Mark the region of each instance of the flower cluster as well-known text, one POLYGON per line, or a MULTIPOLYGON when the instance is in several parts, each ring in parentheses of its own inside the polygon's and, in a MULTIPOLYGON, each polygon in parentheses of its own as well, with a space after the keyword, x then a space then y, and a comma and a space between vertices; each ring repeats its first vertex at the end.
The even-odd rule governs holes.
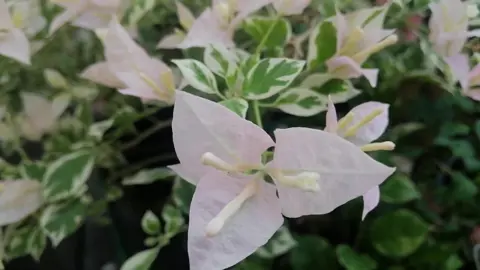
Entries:
MULTIPOLYGON (((120 94, 137 97, 147 106, 160 107, 173 106, 172 132, 175 151, 180 163, 169 167, 177 175, 196 186, 190 209, 188 236, 188 250, 191 270, 212 270, 228 268, 240 262, 266 243, 284 223, 284 217, 290 218, 326 214, 357 197, 363 197, 364 206, 362 220, 378 205, 380 198, 379 186, 396 170, 373 159, 369 152, 394 150, 395 144, 390 141, 378 141, 386 130, 389 122, 389 104, 373 101, 360 104, 341 117, 337 116, 335 104, 344 103, 363 92, 353 87, 352 80, 366 80, 372 89, 376 87, 382 71, 368 64, 371 56, 398 42, 397 30, 384 28, 385 18, 394 2, 377 7, 364 8, 351 12, 342 12, 336 7, 334 15, 315 23, 301 35, 294 36, 289 17, 302 14, 311 4, 311 0, 215 0, 197 16, 185 5, 176 0, 176 9, 181 28, 155 42, 160 50, 201 48, 202 57, 171 60, 174 67, 156 57, 136 40, 137 33, 123 23, 131 3, 120 0, 50 0, 61 11, 49 22, 48 37, 56 34, 67 24, 94 31, 103 46, 103 60, 89 65, 77 76, 92 83, 115 89, 120 94), (311 117, 325 112, 325 126, 316 128, 292 127, 275 129, 272 137, 263 127, 263 112, 274 109, 299 117, 311 117), (239 46, 236 34, 241 31, 250 35, 255 46, 239 46), (294 57, 285 57, 283 49, 289 44, 294 46, 294 57), (262 10, 269 10, 269 15, 263 15, 262 10)), ((47 169, 42 182, 26 179, 2 181, 0 188, 0 227, 24 220, 49 203, 64 199, 66 193, 87 188, 85 182, 94 165, 92 156, 80 151, 64 158, 47 169), (61 173, 60 166, 69 162, 80 169, 62 192, 58 186, 44 188, 61 173)), ((480 63, 470 69, 469 57, 462 52, 469 37, 479 36, 479 30, 469 31, 468 5, 460 0, 441 0, 430 5, 431 12, 429 39, 433 49, 451 69, 454 81, 460 82, 461 94, 480 101, 480 63)), ((59 127, 58 120, 70 105, 70 95, 43 96, 39 93, 21 93, 22 110, 13 117, 0 107, 0 136, 2 140, 16 140, 20 137, 37 142, 59 127)), ((0 54, 26 66, 32 64, 32 56, 41 46, 35 47, 32 39, 48 25, 36 6, 23 3, 9 4, 4 0, 0 0, 0 54)), ((70 88, 60 75, 50 73, 48 82, 58 88, 70 88)), ((100 125, 85 132, 92 137, 106 128, 100 125)), ((64 235, 52 233, 49 238, 57 244, 64 235)))

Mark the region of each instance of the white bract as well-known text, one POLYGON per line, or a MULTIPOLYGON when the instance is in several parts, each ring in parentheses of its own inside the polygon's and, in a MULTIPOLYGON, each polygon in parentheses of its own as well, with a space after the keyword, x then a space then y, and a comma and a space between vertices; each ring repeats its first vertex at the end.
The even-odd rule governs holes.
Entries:
POLYGON ((4 0, 0 0, 0 54, 7 57, 11 58, 24 64, 30 65, 30 45, 28 40, 25 34, 14 23, 10 14, 8 6, 4 0))
MULTIPOLYGON (((335 108, 330 98, 326 118, 326 124, 325 131, 336 134, 348 140, 357 146, 364 152, 368 152, 382 150, 393 150, 395 146, 394 142, 387 141, 383 142, 371 143, 373 141, 378 139, 385 131, 388 125, 388 111, 389 105, 378 102, 369 102, 363 103, 355 107, 342 119, 338 120, 335 108)), ((362 215, 362 219, 379 204, 380 194, 378 186, 371 189, 363 195, 364 203, 364 209, 362 215)))
POLYGON ((42 194, 42 187, 40 182, 32 180, 4 180, 0 182, 0 226, 3 226, 21 221, 22 220, 39 209, 42 205, 44 201, 42 194))
POLYGON ((64 25, 70 22, 75 26, 92 30, 107 27, 112 19, 117 16, 121 16, 125 9, 126 5, 130 1, 120 0, 52 0, 50 1, 64 8, 64 11, 54 18, 50 26, 49 33, 52 34, 64 25))
POLYGON ((159 60, 148 55, 148 53, 131 38, 128 33, 119 23, 115 18, 111 22, 103 40, 105 51, 105 55, 106 61, 97 63, 90 66, 80 75, 84 78, 106 86, 119 89, 120 93, 139 97, 146 101, 153 100, 159 100, 172 105, 176 86, 175 78, 172 71, 166 64, 159 60))
POLYGON ((368 192, 372 188, 382 183, 394 170, 372 159, 359 148, 341 137, 319 130, 304 128, 276 129, 275 134, 276 144, 267 133, 253 123, 242 118, 222 105, 181 91, 177 91, 172 125, 174 145, 180 164, 169 167, 183 178, 197 186, 191 205, 188 244, 191 270, 208 270, 225 269, 237 263, 254 252, 257 248, 265 244, 268 240, 283 223, 283 215, 294 218, 307 215, 328 213, 350 200, 368 192), (265 164, 262 154, 275 145, 273 159, 265 164), (264 180, 273 179, 273 184, 264 180))

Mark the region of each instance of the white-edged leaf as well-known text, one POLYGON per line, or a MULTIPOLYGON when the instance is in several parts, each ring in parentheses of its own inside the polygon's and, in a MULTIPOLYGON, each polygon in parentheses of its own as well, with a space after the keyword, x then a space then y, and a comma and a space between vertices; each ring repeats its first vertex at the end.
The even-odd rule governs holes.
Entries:
POLYGON ((94 138, 97 140, 101 140, 106 131, 113 125, 114 121, 113 119, 109 119, 103 121, 97 122, 91 125, 88 130, 88 134, 89 136, 94 138))
POLYGON ((142 218, 141 223, 142 228, 145 233, 152 235, 158 234, 160 231, 160 222, 159 218, 151 211, 150 210, 146 211, 142 218))
POLYGON ((286 253, 297 245, 297 243, 291 234, 288 228, 283 225, 275 234, 267 243, 267 244, 257 250, 256 253, 259 257, 267 259, 272 259, 282 255, 286 253))
POLYGON ((10 240, 6 245, 6 250, 5 259, 10 260, 28 255, 31 255, 34 259, 38 261, 46 246, 47 241, 46 236, 43 232, 40 227, 36 226, 36 224, 31 223, 27 225, 15 230, 12 234, 10 240))
POLYGON ((269 34, 268 38, 264 45, 267 48, 284 47, 285 45, 290 39, 292 35, 292 27, 290 23, 286 18, 282 18, 277 21, 277 19, 272 17, 253 16, 246 19, 244 23, 243 28, 258 44, 263 40, 264 36, 269 34), (269 29, 274 26, 273 30, 269 29))
POLYGON ((182 215, 182 213, 180 209, 169 204, 168 204, 166 205, 165 205, 162 211, 162 217, 165 222, 164 233, 168 239, 180 232, 183 227, 184 223, 184 219, 182 215))
POLYGON ((222 77, 226 78, 226 77, 234 75, 238 67, 237 64, 239 61, 239 59, 235 52, 231 51, 226 47, 219 44, 211 44, 205 49, 204 54, 204 62, 209 69, 216 74, 222 77))
POLYGON ((149 249, 141 251, 142 252, 137 253, 131 257, 124 263, 120 269, 121 270, 149 270, 151 265, 155 260, 158 254, 159 250, 160 249, 156 247, 156 248, 149 249))
POLYGON ((252 69, 248 73, 243 85, 244 94, 247 99, 256 100, 266 99, 278 93, 290 85, 302 70, 305 64, 305 61, 283 58, 271 58, 267 59, 264 59, 254 65, 252 69))
POLYGON ((181 72, 186 82, 196 89, 206 93, 211 94, 217 92, 217 85, 215 77, 213 73, 202 63, 196 60, 190 59, 185 59, 181 60, 172 60, 173 63, 177 65, 181 72))
POLYGON ((278 104, 276 107, 281 110, 287 113, 297 116, 305 117, 312 116, 321 112, 327 110, 328 98, 327 96, 317 93, 307 88, 293 88, 288 90, 281 94, 275 103, 278 104))
POLYGON ((58 89, 68 89, 69 84, 65 78, 61 73, 56 70, 52 69, 45 69, 44 72, 44 77, 48 84, 52 87, 58 89))
POLYGON ((333 103, 342 103, 347 101, 360 94, 362 92, 352 87, 348 87, 346 91, 344 91, 333 93, 330 94, 330 99, 331 97, 333 103))
POLYGON ((82 200, 78 199, 61 204, 53 204, 47 207, 43 212, 40 218, 40 225, 51 241, 54 246, 58 246, 59 243, 68 236, 76 231, 80 226, 84 220, 86 214, 89 206, 82 200))
POLYGON ((78 193, 79 190, 82 190, 85 183, 88 179, 94 167, 95 158, 89 151, 80 151, 65 155, 58 159, 48 166, 43 179, 44 190, 43 194, 46 199, 51 201, 68 198, 68 197, 78 193))
POLYGON ((153 182, 175 176, 176 174, 171 170, 167 168, 155 168, 153 169, 148 169, 142 170, 137 173, 134 175, 125 178, 122 182, 123 185, 141 185, 153 183, 153 182))
POLYGON ((309 70, 322 64, 336 53, 337 45, 337 32, 336 28, 332 22, 328 21, 323 21, 315 27, 313 31, 310 36, 309 42, 307 60, 309 70))
POLYGON ((219 103, 223 105, 243 118, 245 118, 249 107, 249 105, 247 101, 243 99, 239 98, 231 98, 233 99, 229 99, 219 102, 219 103))

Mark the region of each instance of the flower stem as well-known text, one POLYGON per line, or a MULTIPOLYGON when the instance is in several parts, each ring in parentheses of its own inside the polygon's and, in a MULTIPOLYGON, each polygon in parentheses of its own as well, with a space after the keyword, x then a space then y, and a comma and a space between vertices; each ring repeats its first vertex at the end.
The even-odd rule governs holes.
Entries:
POLYGON ((274 22, 267 31, 267 33, 266 33, 257 47, 255 51, 255 54, 260 54, 260 53, 263 49, 264 48, 266 43, 274 29, 279 22, 280 20, 280 15, 277 15, 274 22))
POLYGON ((257 101, 253 101, 252 104, 254 123, 258 125, 259 127, 263 128, 263 125, 261 115, 259 108, 259 105, 257 101))

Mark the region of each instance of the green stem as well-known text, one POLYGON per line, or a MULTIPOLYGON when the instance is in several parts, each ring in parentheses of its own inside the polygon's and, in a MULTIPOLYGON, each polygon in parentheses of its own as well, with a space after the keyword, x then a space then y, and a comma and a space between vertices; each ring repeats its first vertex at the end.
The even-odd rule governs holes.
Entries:
POLYGON ((280 16, 278 15, 277 15, 274 22, 267 31, 267 33, 266 33, 257 47, 255 51, 255 54, 260 54, 260 53, 263 49, 268 39, 276 26, 280 20, 280 16))
POLYGON ((124 151, 133 147, 137 145, 158 131, 171 125, 171 119, 170 119, 166 121, 159 122, 142 133, 138 135, 135 139, 127 143, 120 147, 119 151, 124 151))
POLYGON ((259 127, 263 128, 263 125, 261 115, 259 108, 259 105, 257 101, 253 101, 252 104, 253 113, 253 117, 254 123, 256 123, 259 127))

